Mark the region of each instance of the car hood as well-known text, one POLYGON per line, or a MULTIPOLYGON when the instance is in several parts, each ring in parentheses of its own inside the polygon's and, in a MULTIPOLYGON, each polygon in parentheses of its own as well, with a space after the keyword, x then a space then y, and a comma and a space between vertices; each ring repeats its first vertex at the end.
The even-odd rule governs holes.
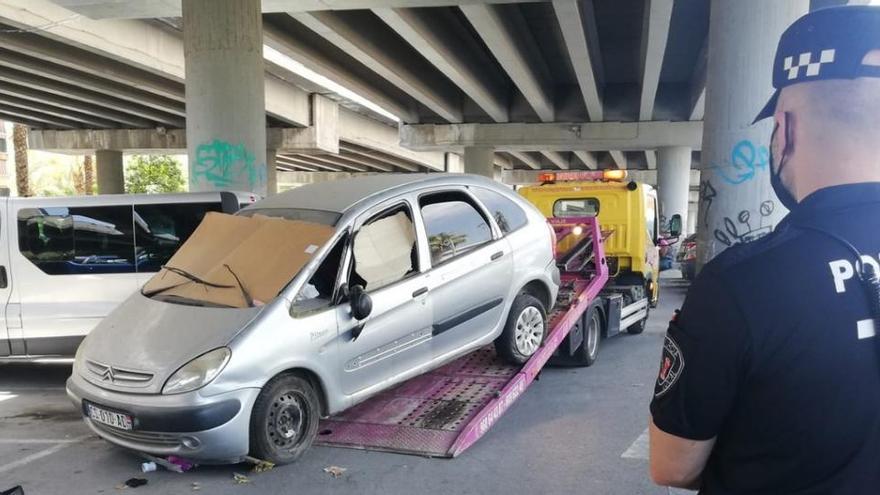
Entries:
POLYGON ((259 312, 261 308, 225 308, 192 306, 158 301, 144 296, 138 291, 126 300, 92 330, 79 349, 75 366, 76 371, 87 380, 103 388, 128 393, 160 393, 165 382, 175 371, 192 359, 206 352, 227 345, 259 312))

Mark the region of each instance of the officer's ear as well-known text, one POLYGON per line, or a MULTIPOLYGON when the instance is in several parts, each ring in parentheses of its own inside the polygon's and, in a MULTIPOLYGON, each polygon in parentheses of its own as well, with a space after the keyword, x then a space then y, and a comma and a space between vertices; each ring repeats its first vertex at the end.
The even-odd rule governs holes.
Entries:
POLYGON ((781 164, 785 157, 791 155, 795 146, 794 120, 791 112, 781 110, 777 110, 774 115, 774 129, 771 141, 771 152, 773 155, 774 163, 781 164))

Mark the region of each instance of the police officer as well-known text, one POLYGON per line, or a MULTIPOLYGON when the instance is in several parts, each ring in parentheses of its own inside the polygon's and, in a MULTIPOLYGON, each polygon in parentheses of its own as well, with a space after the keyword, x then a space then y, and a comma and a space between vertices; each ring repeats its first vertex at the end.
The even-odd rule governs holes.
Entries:
POLYGON ((755 121, 773 117, 770 176, 777 197, 791 211, 772 234, 748 244, 728 249, 706 266, 692 286, 683 307, 668 329, 651 409, 651 474, 658 484, 700 489, 700 494, 880 494, 880 337, 875 335, 880 309, 880 290, 875 278, 880 252, 880 7, 836 7, 812 12, 795 22, 781 37, 773 69, 774 95, 755 121))

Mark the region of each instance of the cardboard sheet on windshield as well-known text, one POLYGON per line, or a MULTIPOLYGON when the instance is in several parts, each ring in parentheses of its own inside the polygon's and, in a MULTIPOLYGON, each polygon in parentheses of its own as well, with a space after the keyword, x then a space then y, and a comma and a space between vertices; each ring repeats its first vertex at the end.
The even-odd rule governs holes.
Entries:
POLYGON ((256 305, 265 304, 272 300, 278 293, 331 237, 335 229, 331 227, 313 223, 260 216, 246 217, 210 212, 191 236, 165 265, 172 269, 163 269, 147 282, 142 292, 177 297, 225 306, 248 307, 250 303, 239 285, 243 286, 256 305), (173 269, 180 270, 218 287, 195 282, 178 273, 173 273, 173 269))

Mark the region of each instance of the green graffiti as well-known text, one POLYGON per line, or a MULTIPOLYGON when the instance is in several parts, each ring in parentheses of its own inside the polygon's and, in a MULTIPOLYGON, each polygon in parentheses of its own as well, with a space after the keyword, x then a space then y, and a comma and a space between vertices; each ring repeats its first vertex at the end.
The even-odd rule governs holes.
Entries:
POLYGON ((255 166, 255 156, 242 144, 234 145, 226 141, 215 139, 211 142, 199 145, 196 150, 196 160, 192 171, 194 182, 203 181, 219 188, 228 187, 241 181, 246 180, 252 191, 265 185, 266 181, 265 165, 255 166))

